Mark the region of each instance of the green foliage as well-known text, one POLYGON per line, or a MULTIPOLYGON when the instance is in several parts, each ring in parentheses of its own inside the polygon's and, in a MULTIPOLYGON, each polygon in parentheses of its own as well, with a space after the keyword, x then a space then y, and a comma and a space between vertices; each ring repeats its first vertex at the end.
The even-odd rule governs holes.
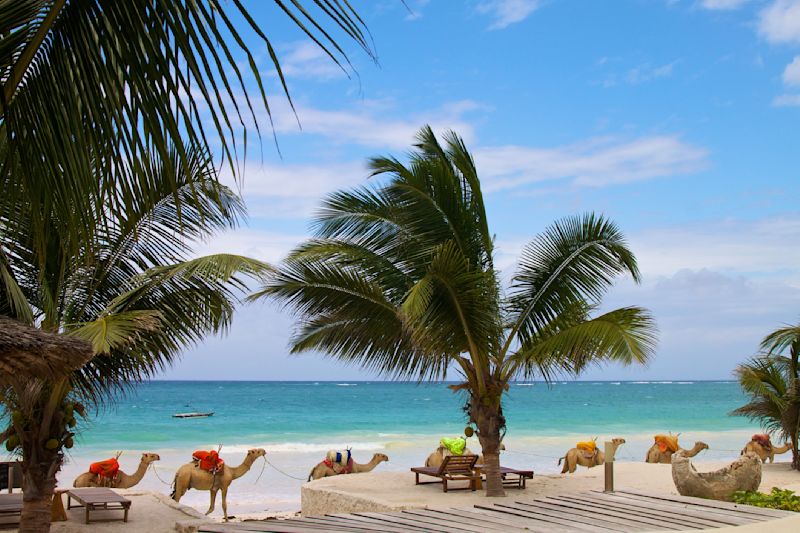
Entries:
POLYGON ((750 492, 738 491, 733 494, 733 502, 761 507, 790 511, 800 512, 800 497, 790 490, 773 487, 771 493, 767 494, 759 492, 750 492))
POLYGON ((759 423, 768 431, 778 434, 783 440, 790 441, 793 449, 793 467, 800 470, 800 455, 798 455, 798 441, 800 434, 800 326, 788 326, 777 330, 768 335, 761 343, 761 354, 745 363, 738 366, 735 373, 743 390, 749 397, 748 403, 732 411, 732 415, 744 416, 759 423))

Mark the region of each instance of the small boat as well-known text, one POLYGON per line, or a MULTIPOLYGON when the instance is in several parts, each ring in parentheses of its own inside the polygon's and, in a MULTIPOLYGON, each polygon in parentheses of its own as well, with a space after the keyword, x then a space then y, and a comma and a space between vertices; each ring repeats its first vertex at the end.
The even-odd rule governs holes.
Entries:
POLYGON ((215 412, 192 412, 188 413, 180 413, 172 415, 175 418, 195 418, 208 417, 212 416, 215 412))

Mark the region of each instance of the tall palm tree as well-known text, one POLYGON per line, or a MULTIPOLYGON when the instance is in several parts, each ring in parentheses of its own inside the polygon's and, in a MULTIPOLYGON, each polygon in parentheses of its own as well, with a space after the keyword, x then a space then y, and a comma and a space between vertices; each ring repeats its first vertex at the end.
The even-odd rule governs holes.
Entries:
MULTIPOLYGON (((106 204, 122 210, 131 201, 143 202, 145 193, 156 194, 146 200, 155 203, 161 176, 153 175, 149 166, 136 164, 152 150, 165 160, 169 149, 175 149, 181 166, 189 176, 189 155, 183 147, 194 146, 206 151, 219 147, 217 154, 239 177, 239 158, 245 155, 249 129, 262 136, 258 118, 262 108, 271 119, 267 90, 290 95, 269 33, 281 17, 319 45, 332 61, 346 69, 350 67, 341 40, 351 41, 373 56, 364 23, 347 1, 305 0, 258 2, 262 14, 254 16, 241 0, 0 0, 0 138, 5 144, 0 162, 0 185, 5 195, 17 196, 33 206, 31 224, 38 226, 37 235, 57 221, 49 217, 53 210, 59 214, 57 222, 91 239, 96 213, 73 210, 88 190, 103 196, 98 205, 106 204), (264 79, 261 74, 272 66, 278 79, 264 79), (258 64, 262 54, 268 65, 258 64)), ((166 177, 176 193, 175 168, 166 177)), ((46 241, 34 242, 35 247, 44 248, 46 241)))
POLYGON ((760 346, 761 354, 747 362, 738 366, 735 373, 744 392, 750 396, 750 402, 734 410, 731 414, 745 417, 759 422, 767 431, 776 433, 782 438, 791 442, 792 450, 792 468, 800 470, 800 453, 798 449, 800 433, 800 324, 779 329, 766 336, 760 346))
POLYGON ((0 259, 4 266, 0 294, 0 313, 36 324, 47 331, 60 332, 90 341, 96 356, 64 379, 14 380, 2 393, 10 425, 2 435, 8 449, 22 454, 24 504, 21 531, 46 531, 49 526, 50 504, 63 447, 72 447, 77 413, 86 414, 83 405, 92 406, 124 390, 127 384, 146 379, 175 360, 181 351, 211 334, 223 332, 230 326, 235 306, 253 281, 262 280, 268 268, 263 262, 228 254, 193 257, 193 246, 221 230, 235 227, 244 214, 244 205, 234 192, 218 183, 216 171, 208 154, 198 149, 187 149, 188 173, 176 150, 170 150, 165 161, 153 152, 140 164, 149 164, 158 181, 141 184, 143 198, 161 197, 156 203, 132 201, 121 210, 112 205, 95 205, 98 195, 88 192, 74 208, 98 214, 90 241, 54 222, 42 236, 30 221, 31 204, 18 203, 10 207, 3 196, 1 213, 15 212, 14 218, 0 218, 0 259), (43 250, 34 245, 38 239, 47 243, 43 250), (61 241, 77 241, 64 246, 61 241))
POLYGON ((619 229, 604 217, 590 214, 559 220, 526 246, 507 294, 500 290, 500 276, 494 264, 494 245, 475 164, 463 141, 451 132, 442 147, 429 127, 425 127, 407 166, 390 156, 371 159, 372 174, 382 178, 378 184, 332 194, 315 220, 316 236, 294 250, 255 297, 273 297, 295 310, 301 321, 291 344, 292 353, 318 349, 331 356, 392 377, 411 377, 421 380, 443 380, 452 367, 463 381, 452 389, 466 392, 468 420, 476 425, 485 460, 488 496, 503 495, 499 466, 499 448, 506 426, 501 400, 512 379, 537 375, 548 379, 556 373, 577 374, 591 364, 609 360, 630 363, 647 361, 654 349, 655 329, 650 315, 642 308, 628 307, 597 315, 594 310, 617 275, 628 274, 639 281, 636 261, 619 229))

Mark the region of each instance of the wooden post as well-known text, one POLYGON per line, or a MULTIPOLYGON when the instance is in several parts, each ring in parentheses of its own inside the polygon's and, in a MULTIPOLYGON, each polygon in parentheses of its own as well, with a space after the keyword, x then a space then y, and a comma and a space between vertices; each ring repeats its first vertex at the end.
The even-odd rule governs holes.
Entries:
POLYGON ((604 492, 614 492, 614 470, 613 466, 614 460, 614 448, 612 442, 604 442, 604 446, 605 460, 604 464, 605 472, 605 477, 604 492))

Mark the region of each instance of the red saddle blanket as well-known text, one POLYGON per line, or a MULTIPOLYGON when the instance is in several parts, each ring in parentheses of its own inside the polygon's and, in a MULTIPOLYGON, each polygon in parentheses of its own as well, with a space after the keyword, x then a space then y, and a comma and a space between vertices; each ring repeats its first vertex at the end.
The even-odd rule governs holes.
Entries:
POLYGON ((340 463, 336 463, 332 461, 327 457, 323 462, 327 467, 332 469, 339 474, 347 474, 352 473, 353 469, 353 459, 349 458, 346 466, 341 465, 340 463))
POLYGON ((220 459, 217 451, 207 451, 199 450, 192 453, 192 458, 197 461, 201 469, 211 472, 219 471, 224 465, 224 460, 220 459))
POLYGON ((115 478, 120 468, 119 464, 116 458, 112 458, 106 460, 90 464, 89 470, 92 474, 111 479, 115 478))
POLYGON ((757 443, 767 450, 771 449, 772 446, 769 434, 754 434, 751 439, 753 441, 757 443))

